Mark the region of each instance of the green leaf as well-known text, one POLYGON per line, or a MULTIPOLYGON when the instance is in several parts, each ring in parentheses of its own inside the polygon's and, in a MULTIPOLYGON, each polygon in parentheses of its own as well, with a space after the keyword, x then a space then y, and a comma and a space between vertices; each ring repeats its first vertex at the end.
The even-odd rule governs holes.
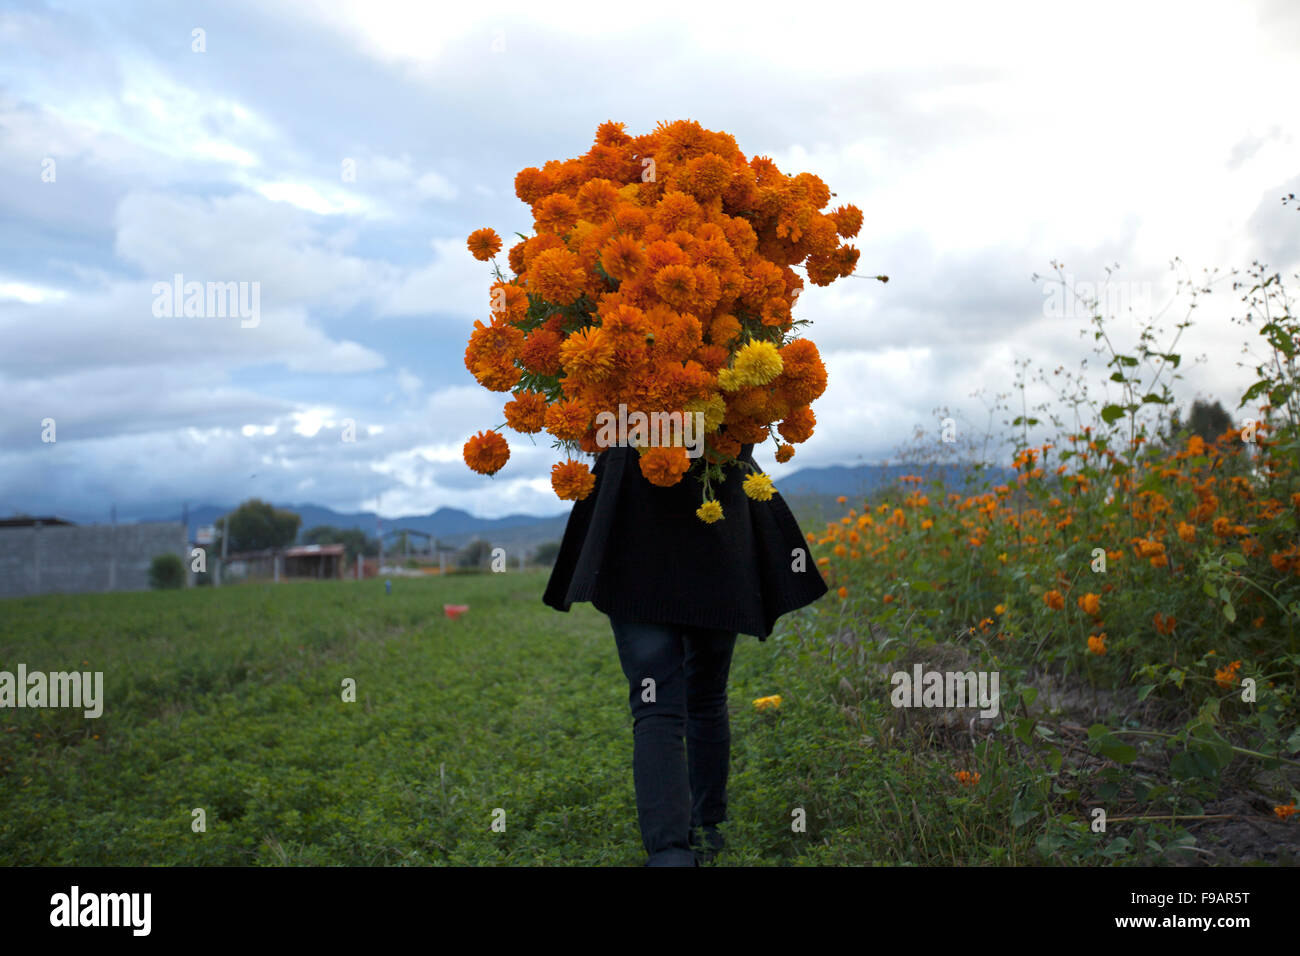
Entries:
POLYGON ((1100 414, 1104 422, 1109 425, 1123 417, 1125 413, 1121 406, 1114 404, 1109 404, 1104 406, 1100 414))
POLYGON ((1137 696, 1137 700, 1142 701, 1154 690, 1156 685, 1152 684, 1148 684, 1139 688, 1137 696))
POLYGON ((1225 618, 1230 622, 1235 622, 1236 618, 1236 614, 1234 606, 1230 602, 1224 604, 1222 608, 1222 612, 1225 618))
POLYGON ((1137 756, 1137 749, 1131 745, 1127 744, 1108 734, 1100 739, 1099 747, 1102 754, 1108 758, 1120 764, 1127 764, 1133 762, 1137 756))

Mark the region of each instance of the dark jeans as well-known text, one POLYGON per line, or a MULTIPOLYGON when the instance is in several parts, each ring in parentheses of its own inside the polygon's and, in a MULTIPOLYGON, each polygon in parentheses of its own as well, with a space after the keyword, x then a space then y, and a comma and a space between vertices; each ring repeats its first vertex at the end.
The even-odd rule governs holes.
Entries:
POLYGON ((725 821, 730 742, 727 702, 727 683, 736 633, 610 618, 622 667, 629 684, 629 701, 633 719, 633 771, 640 828, 649 866, 696 865, 689 838, 695 828, 713 826, 725 821))

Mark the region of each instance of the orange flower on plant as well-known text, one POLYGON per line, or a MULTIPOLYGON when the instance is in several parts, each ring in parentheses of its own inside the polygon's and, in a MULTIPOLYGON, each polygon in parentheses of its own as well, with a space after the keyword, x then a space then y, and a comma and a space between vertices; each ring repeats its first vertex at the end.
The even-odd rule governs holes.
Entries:
POLYGON ((981 775, 977 772, 972 772, 961 770, 953 773, 953 777, 961 784, 968 787, 973 787, 979 783, 981 775))
POLYGON ((782 437, 792 444, 797 444, 807 441, 811 436, 817 420, 810 407, 805 405, 793 409, 779 425, 777 430, 782 437))
POLYGON ((1275 806, 1272 811, 1280 820, 1287 820, 1296 814, 1297 808, 1294 800, 1291 800, 1288 804, 1275 806))
POLYGON ((1107 652, 1107 648, 1106 644, 1107 636, 1105 632, 1089 636, 1087 640, 1088 649, 1093 655, 1104 656, 1107 652))
POLYGON ((463 456, 468 466, 474 471, 488 475, 496 474, 508 461, 510 453, 508 444, 503 436, 492 430, 478 432, 466 442, 463 449, 463 456))
POLYGON ((598 326, 592 326, 569 335, 560 346, 560 360, 568 378, 580 383, 595 383, 604 380, 614 370, 615 352, 615 343, 605 330, 598 326))
POLYGON ((1089 591, 1077 599, 1078 606, 1089 616, 1096 617, 1100 616, 1100 596, 1089 591))
POLYGON ((577 501, 586 498, 595 486, 596 478, 585 463, 571 460, 552 465, 551 480, 553 490, 560 499, 577 501))
POLYGON ((1064 599, 1059 590, 1052 589, 1045 592, 1043 596, 1044 603, 1052 610, 1062 610, 1064 606, 1064 599))
POLYGON ((545 429, 561 441, 578 441, 587 430, 593 418, 591 411, 580 399, 565 399, 548 406, 545 417, 545 429))
POLYGON ((1237 674, 1243 664, 1239 659, 1231 662, 1228 666, 1217 669, 1215 673, 1215 682, 1222 688, 1228 689, 1234 686, 1236 682, 1237 674))
POLYGON ((677 484, 690 466, 691 461, 685 448, 680 446, 652 446, 644 450, 639 456, 639 465, 642 475, 652 484, 662 487, 669 487, 677 484))
POLYGON ((1175 617, 1171 615, 1166 616, 1159 612, 1156 612, 1153 619, 1153 624, 1158 635, 1168 635, 1173 633, 1177 622, 1175 617))
POLYGON ((543 250, 533 259, 527 271, 529 290, 549 301, 561 304, 570 304, 579 297, 587 281, 586 273, 579 258, 573 253, 563 247, 543 250))
POLYGON ((547 405, 545 395, 535 391, 520 391, 514 399, 506 403, 504 410, 507 424, 516 431, 529 434, 541 431, 545 424, 547 405))
POLYGON ((474 258, 480 261, 488 261, 499 252, 502 247, 502 240, 492 228, 481 228, 471 233, 468 238, 467 245, 474 258))

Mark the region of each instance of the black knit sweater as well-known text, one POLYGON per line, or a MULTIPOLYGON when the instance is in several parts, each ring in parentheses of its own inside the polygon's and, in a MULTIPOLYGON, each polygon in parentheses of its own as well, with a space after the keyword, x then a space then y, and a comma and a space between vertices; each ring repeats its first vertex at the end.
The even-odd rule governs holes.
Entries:
MULTIPOLYGON (((751 500, 743 493, 741 468, 733 468, 714 490, 725 518, 708 525, 694 514, 701 501, 701 486, 692 473, 668 489, 653 485, 641 474, 635 448, 614 446, 601 452, 593 469, 597 482, 591 494, 573 506, 543 601, 557 610, 568 611, 573 602, 589 601, 601 612, 653 622, 713 628, 767 638, 779 616, 815 601, 828 590, 791 511, 778 493, 766 502, 751 500)), ((753 464, 752 445, 743 446, 740 458, 753 464)))

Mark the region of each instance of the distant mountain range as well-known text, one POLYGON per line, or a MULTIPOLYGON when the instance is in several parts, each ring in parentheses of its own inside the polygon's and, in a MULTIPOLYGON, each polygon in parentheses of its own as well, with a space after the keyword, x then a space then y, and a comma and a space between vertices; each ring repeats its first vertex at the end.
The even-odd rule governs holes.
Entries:
MULTIPOLYGON (((1005 468, 985 468, 977 475, 969 467, 957 465, 864 464, 801 469, 777 481, 777 488, 800 520, 819 521, 825 515, 841 511, 836 499, 840 494, 859 501, 895 483, 902 475, 921 475, 927 482, 938 480, 947 488, 963 488, 968 475, 979 485, 1014 480, 1014 472, 1005 468)), ((498 518, 480 518, 457 508, 443 507, 429 514, 382 519, 383 533, 404 529, 432 535, 442 544, 459 547, 479 537, 512 552, 562 538, 569 510, 548 516, 510 515, 498 518)), ((319 525, 360 529, 372 538, 378 531, 374 512, 342 513, 314 504, 274 504, 278 507, 301 515, 303 532, 319 525)), ((188 510, 188 522, 191 541, 199 527, 212 524, 231 509, 205 504, 188 510)), ((412 538, 411 548, 423 547, 423 539, 412 538)), ((150 520, 181 520, 180 514, 150 520)))

